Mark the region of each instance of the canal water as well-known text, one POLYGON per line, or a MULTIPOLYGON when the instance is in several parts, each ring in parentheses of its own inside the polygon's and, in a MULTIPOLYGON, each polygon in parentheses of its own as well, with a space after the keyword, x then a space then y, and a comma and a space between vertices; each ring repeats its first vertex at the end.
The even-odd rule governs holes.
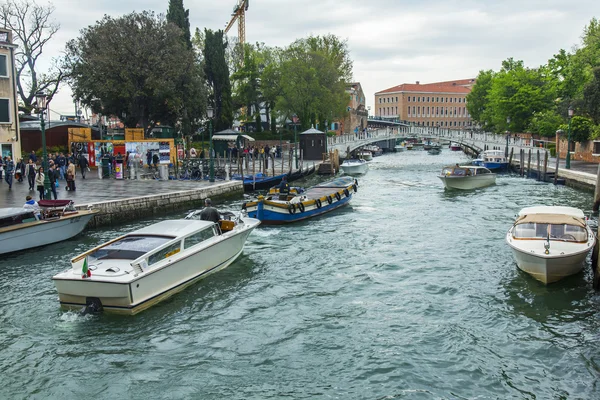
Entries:
MULTIPOLYGON (((133 317, 102 315, 84 315, 60 310, 51 276, 67 267, 70 257, 115 236, 156 220, 146 220, 107 229, 90 230, 72 241, 0 258, 0 398, 8 398, 255 399, 409 399, 600 398, 600 296, 593 291, 591 270, 547 287, 518 270, 503 237, 520 208, 537 204, 575 206, 590 212, 592 194, 512 176, 500 176, 495 186, 469 192, 446 192, 436 175, 443 165, 466 161, 466 156, 446 150, 439 157, 416 151, 380 156, 372 162, 351 205, 324 218, 285 227, 260 228, 251 235, 242 257, 227 269, 204 280, 168 300, 133 317)), ((218 208, 238 210, 243 200, 239 199, 218 208)))

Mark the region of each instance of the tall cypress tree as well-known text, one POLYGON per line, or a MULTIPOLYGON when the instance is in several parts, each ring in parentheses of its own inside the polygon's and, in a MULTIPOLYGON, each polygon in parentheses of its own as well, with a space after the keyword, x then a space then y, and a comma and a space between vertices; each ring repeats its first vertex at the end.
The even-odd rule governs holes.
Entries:
POLYGON ((233 122, 233 113, 232 92, 228 66, 225 57, 225 51, 228 45, 224 40, 224 35, 222 30, 215 32, 205 29, 204 65, 206 78, 212 92, 211 94, 212 100, 215 110, 215 131, 230 128, 233 122))
POLYGON ((189 16, 189 10, 184 9, 183 0, 169 0, 169 6, 167 14, 167 21, 172 23, 178 26, 182 30, 183 34, 183 38, 188 48, 191 49, 192 45, 191 38, 189 16))

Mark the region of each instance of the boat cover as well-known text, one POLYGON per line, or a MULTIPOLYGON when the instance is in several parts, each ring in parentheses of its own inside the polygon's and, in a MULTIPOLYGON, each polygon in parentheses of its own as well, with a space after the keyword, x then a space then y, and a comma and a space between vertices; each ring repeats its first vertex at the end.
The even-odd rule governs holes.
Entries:
POLYGON ((1 219, 9 217, 15 217, 21 215, 27 214, 31 214, 33 210, 29 209, 18 208, 14 207, 16 208, 1 208, 0 211, 0 219, 1 219))
POLYGON ((528 223, 541 223, 559 225, 565 224, 570 225, 579 226, 583 228, 587 227, 584 219, 574 217, 574 216, 558 214, 527 214, 519 217, 515 223, 517 225, 528 223))
POLYGON ((52 208, 57 207, 64 207, 68 205, 73 201, 70 200, 39 200, 38 203, 40 207, 52 208))

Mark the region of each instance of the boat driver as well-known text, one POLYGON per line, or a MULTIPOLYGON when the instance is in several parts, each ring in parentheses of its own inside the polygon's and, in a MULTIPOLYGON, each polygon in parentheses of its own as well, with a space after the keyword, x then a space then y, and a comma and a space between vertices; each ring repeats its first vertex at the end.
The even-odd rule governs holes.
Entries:
POLYGON ((27 196, 26 197, 26 201, 24 205, 23 206, 24 209, 33 211, 35 215, 38 220, 41 219, 41 216, 39 204, 29 195, 27 196))
POLYGON ((279 191, 279 200, 287 200, 288 195, 290 190, 289 185, 287 181, 287 176, 284 175, 281 182, 278 187, 279 191))
POLYGON ((219 212, 218 212, 216 208, 212 207, 212 202, 210 198, 206 198, 205 201, 205 207, 202 211, 200 215, 200 219, 202 220, 211 221, 217 223, 219 222, 220 218, 219 212))

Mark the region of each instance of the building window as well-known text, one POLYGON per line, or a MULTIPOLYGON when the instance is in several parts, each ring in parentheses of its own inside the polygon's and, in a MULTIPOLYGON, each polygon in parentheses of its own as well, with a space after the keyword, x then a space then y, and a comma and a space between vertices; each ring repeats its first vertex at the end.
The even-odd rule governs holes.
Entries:
POLYGON ((436 107, 436 111, 435 114, 436 116, 439 115, 439 107, 436 107))
POLYGON ((0 77, 8 77, 8 71, 7 56, 5 55, 0 55, 0 77))
POLYGON ((395 109, 395 113, 397 116, 398 112, 398 108, 396 105, 395 109))
POLYGON ((397 96, 395 101, 398 102, 398 98, 397 96))
POLYGON ((5 98, 0 98, 0 123, 9 123, 11 122, 10 115, 10 104, 9 99, 5 98))
POLYGON ((421 100, 421 99, 419 96, 417 99, 417 102, 420 102, 421 100))
POLYGON ((416 97, 414 95, 412 98, 413 100, 411 101, 415 102, 416 101, 416 97))
POLYGON ((439 97, 436 97, 436 102, 439 102, 439 97))
POLYGON ((430 102, 430 97, 427 97, 427 102, 430 102))
POLYGON ((421 106, 417 107, 417 116, 420 117, 421 111, 421 107, 419 107, 421 106))
POLYGON ((382 101, 382 98, 379 98, 379 102, 381 105, 382 101))
POLYGON ((412 101, 411 100, 411 98, 409 95, 407 99, 408 99, 408 102, 412 101))
POLYGON ((412 108, 412 113, 413 117, 416 116, 416 108, 414 105, 412 108))

